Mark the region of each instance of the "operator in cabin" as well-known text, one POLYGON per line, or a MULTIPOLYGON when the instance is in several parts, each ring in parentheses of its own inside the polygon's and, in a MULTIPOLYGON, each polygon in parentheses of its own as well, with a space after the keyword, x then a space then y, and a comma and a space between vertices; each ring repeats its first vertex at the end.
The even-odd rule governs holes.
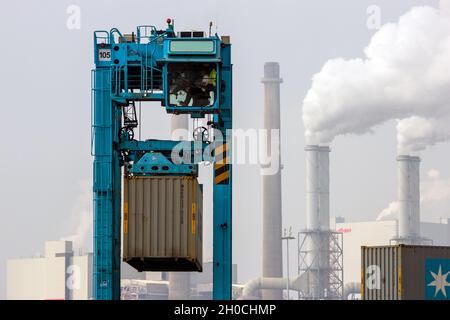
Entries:
POLYGON ((210 70, 206 69, 199 72, 192 72, 192 70, 182 70, 178 72, 173 85, 170 91, 171 104, 182 106, 194 106, 201 107, 214 105, 216 84, 216 70, 212 67, 210 70))
POLYGON ((202 71, 199 78, 195 81, 194 86, 189 89, 185 102, 188 106, 192 97, 192 106, 209 106, 213 104, 214 100, 214 92, 215 88, 212 83, 212 80, 210 76, 211 72, 202 71))

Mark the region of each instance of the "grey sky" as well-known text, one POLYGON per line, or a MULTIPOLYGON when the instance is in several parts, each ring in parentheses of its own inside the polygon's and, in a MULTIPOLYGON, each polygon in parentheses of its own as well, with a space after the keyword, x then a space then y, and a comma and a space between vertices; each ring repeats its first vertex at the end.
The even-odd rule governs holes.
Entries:
MULTIPOLYGON (((43 241, 58 239, 75 232, 78 223, 77 210, 82 190, 80 183, 91 180, 90 133, 90 71, 93 66, 92 30, 117 27, 124 32, 134 31, 137 25, 150 24, 163 27, 167 17, 174 17, 176 30, 195 29, 206 30, 211 20, 218 24, 218 34, 231 36, 233 46, 234 80, 234 128, 260 128, 263 124, 263 88, 260 82, 265 61, 279 61, 284 82, 281 87, 282 121, 283 203, 283 224, 297 232, 304 227, 304 130, 301 118, 301 102, 311 84, 311 78, 328 59, 336 57, 361 57, 374 31, 366 28, 367 6, 374 4, 381 8, 382 23, 394 22, 413 5, 437 5, 437 1, 422 0, 400 1, 383 0, 307 1, 290 0, 270 1, 172 1, 156 4, 150 1, 18 1, 3 2, 0 14, 0 31, 3 42, 0 59, 3 63, 0 74, 0 93, 3 98, 1 134, 3 151, 0 159, 1 193, 0 210, 3 222, 0 231, 0 298, 4 298, 6 259, 30 255, 43 250, 43 241), (81 30, 67 30, 66 25, 66 9, 71 3, 81 7, 81 30)), ((394 123, 388 123, 379 127, 373 135, 338 137, 331 146, 331 215, 345 217, 350 220, 371 220, 396 197, 396 133, 394 123)), ((242 282, 261 274, 261 179, 258 166, 242 165, 234 167, 234 262, 238 264, 238 280, 242 282)), ((449 143, 442 143, 422 152, 422 176, 431 168, 438 169, 443 177, 450 177, 449 143)), ((169 118, 159 105, 152 105, 144 112, 144 136, 169 139, 169 118)), ((436 205, 423 210, 423 219, 430 220, 449 213, 442 207, 436 205)), ((296 245, 291 245, 291 273, 296 272, 296 245)), ((210 225, 212 212, 205 212, 206 226, 210 225)), ((211 236, 209 232, 205 237, 206 246, 211 246, 211 236)), ((211 257, 210 250, 205 252, 206 257, 211 257)))

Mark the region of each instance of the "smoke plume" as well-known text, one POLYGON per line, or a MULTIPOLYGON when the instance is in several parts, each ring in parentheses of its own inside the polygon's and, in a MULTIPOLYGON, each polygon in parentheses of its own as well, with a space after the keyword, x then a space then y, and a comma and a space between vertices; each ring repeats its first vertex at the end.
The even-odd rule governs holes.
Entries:
POLYGON ((333 59, 326 62, 321 71, 313 76, 312 85, 303 102, 303 119, 306 139, 308 144, 330 143, 337 135, 354 134, 363 134, 372 131, 375 126, 392 119, 398 119, 399 139, 399 147, 414 150, 420 150, 426 146, 449 138, 449 130, 440 124, 442 118, 450 119, 450 21, 449 0, 443 1, 439 9, 427 6, 415 7, 399 18, 398 23, 389 23, 383 26, 375 33, 364 51, 364 58, 346 60, 341 58, 333 59), (440 130, 434 131, 435 125, 440 130))
POLYGON ((428 119, 415 116, 398 121, 397 126, 397 148, 400 154, 409 154, 423 150, 428 146, 431 146, 439 142, 450 140, 450 131, 449 127, 450 121, 450 116, 437 119, 432 118, 428 119))
POLYGON ((383 209, 377 217, 376 219, 377 221, 386 220, 393 220, 398 218, 399 208, 399 203, 396 201, 394 201, 390 203, 387 208, 383 209))

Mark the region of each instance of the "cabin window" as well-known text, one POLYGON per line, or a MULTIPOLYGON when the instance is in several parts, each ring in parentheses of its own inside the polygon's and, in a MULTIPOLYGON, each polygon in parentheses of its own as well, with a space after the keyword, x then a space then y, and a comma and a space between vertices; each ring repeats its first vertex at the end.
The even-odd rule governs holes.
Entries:
POLYGON ((206 107, 214 105, 217 93, 217 80, 216 63, 170 63, 167 67, 167 74, 169 93, 169 106, 181 106, 206 107))

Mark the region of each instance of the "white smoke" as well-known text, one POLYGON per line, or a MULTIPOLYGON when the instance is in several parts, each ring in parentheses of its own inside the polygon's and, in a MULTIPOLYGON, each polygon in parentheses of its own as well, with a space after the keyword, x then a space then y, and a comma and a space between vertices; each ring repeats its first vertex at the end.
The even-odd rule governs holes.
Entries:
MULTIPOLYGON (((307 144, 330 143, 337 135, 352 134, 363 134, 372 131, 375 126, 391 119, 404 119, 415 116, 435 122, 440 118, 450 116, 450 17, 447 0, 438 9, 427 6, 415 7, 399 18, 398 22, 384 25, 373 37, 364 51, 365 57, 347 60, 341 58, 329 60, 318 74, 314 75, 312 85, 303 102, 303 119, 307 144)), ((425 133, 418 140, 412 132, 416 130, 416 124, 423 124, 410 120, 405 123, 400 121, 402 144, 409 148, 418 149, 412 145, 416 140, 423 145, 436 142, 436 135, 441 139, 448 139, 447 133, 425 133)))
POLYGON ((72 241, 75 248, 79 248, 88 251, 92 251, 93 218, 92 197, 92 180, 84 180, 80 182, 80 192, 76 204, 71 211, 71 217, 70 221, 77 225, 77 226, 73 234, 62 238, 60 240, 72 241))
POLYGON ((449 126, 450 122, 450 116, 439 119, 428 119, 415 116, 411 117, 398 121, 397 126, 397 147, 399 154, 409 154, 423 150, 428 146, 431 146, 439 142, 450 140, 450 130, 449 126))
MULTIPOLYGON (((439 202, 450 202, 450 178, 442 178, 440 173, 437 169, 432 169, 427 172, 427 178, 422 182, 420 187, 421 197, 420 201, 422 205, 426 205, 435 204, 439 202)), ((377 221, 384 220, 394 220, 398 218, 399 210, 399 204, 397 201, 393 201, 386 208, 381 211, 376 219, 377 221)))
POLYGON ((377 221, 386 220, 393 220, 397 219, 399 210, 399 203, 396 201, 389 203, 388 207, 382 210, 376 219, 377 221))

